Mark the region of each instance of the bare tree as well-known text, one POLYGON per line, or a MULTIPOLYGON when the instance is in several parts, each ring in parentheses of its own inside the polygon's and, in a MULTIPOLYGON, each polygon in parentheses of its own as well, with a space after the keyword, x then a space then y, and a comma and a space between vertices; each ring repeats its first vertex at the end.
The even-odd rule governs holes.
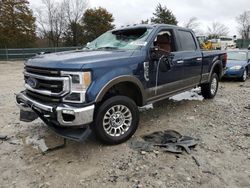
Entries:
POLYGON ((53 0, 42 0, 43 5, 40 9, 36 11, 37 17, 38 26, 38 30, 43 37, 48 39, 51 45, 58 47, 60 43, 60 40, 67 26, 67 23, 65 19, 66 15, 66 11, 65 7, 63 3, 54 2, 53 0))
POLYGON ((83 39, 83 27, 81 24, 81 23, 84 13, 86 10, 88 6, 89 2, 88 0, 65 0, 63 1, 67 16, 66 18, 67 20, 67 30, 64 34, 65 36, 65 40, 66 44, 70 45, 77 46, 81 44, 83 39))
POLYGON ((80 23, 81 20, 86 9, 87 9, 89 2, 88 0, 64 0, 63 3, 66 11, 68 23, 80 23))
POLYGON ((210 38, 214 38, 214 37, 216 38, 220 36, 224 36, 228 35, 229 31, 229 28, 223 24, 222 24, 218 22, 213 22, 211 27, 208 27, 207 33, 210 38))
POLYGON ((200 23, 198 21, 197 17, 191 17, 185 24, 184 22, 184 27, 190 29, 194 29, 198 27, 199 27, 200 23))
POLYGON ((200 22, 199 22, 197 17, 191 17, 186 23, 185 22, 183 26, 186 28, 191 29, 196 33, 201 33, 201 31, 199 27, 200 27, 200 22))
POLYGON ((236 22, 237 21, 239 25, 238 29, 239 31, 240 36, 241 34, 242 39, 249 39, 250 37, 250 11, 246 11, 244 12, 236 18, 236 22))
POLYGON ((49 0, 42 0, 43 5, 40 9, 36 10, 37 19, 38 25, 38 29, 39 33, 43 38, 47 38, 52 46, 59 46, 63 39, 71 41, 69 45, 77 45, 81 26, 80 25, 81 20, 88 5, 88 0, 65 0, 61 1, 49 0))

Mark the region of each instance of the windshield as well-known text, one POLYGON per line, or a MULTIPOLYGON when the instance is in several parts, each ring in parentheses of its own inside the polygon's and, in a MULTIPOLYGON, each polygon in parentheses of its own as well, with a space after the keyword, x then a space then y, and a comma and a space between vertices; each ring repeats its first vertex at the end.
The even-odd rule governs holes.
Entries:
POLYGON ((88 45, 84 48, 87 49, 93 50, 104 49, 118 49, 132 50, 137 49, 142 46, 144 46, 147 44, 146 40, 150 33, 152 29, 148 28, 137 28, 135 29, 124 29, 112 31, 109 31, 105 33, 93 41, 87 44, 88 45))
POLYGON ((245 52, 240 52, 242 51, 238 52, 230 52, 226 53, 228 54, 228 59, 231 60, 236 60, 243 61, 247 60, 247 53, 245 52))

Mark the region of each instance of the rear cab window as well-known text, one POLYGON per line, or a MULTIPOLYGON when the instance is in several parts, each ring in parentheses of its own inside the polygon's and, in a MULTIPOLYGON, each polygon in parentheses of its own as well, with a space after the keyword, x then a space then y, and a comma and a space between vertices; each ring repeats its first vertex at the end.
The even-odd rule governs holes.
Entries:
POLYGON ((178 30, 179 40, 181 44, 181 47, 179 51, 196 51, 197 49, 197 45, 196 43, 193 35, 192 32, 183 30, 178 30))

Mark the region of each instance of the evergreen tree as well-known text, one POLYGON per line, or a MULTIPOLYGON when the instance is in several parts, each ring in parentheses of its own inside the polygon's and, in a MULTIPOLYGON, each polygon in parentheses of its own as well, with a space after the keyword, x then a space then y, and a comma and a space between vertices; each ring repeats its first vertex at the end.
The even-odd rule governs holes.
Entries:
POLYGON ((36 39, 36 32, 35 19, 31 10, 28 6, 29 6, 29 2, 26 0, 0 0, 0 47, 16 48, 21 47, 33 47, 36 39))
POLYGON ((158 4, 156 8, 155 13, 153 13, 154 17, 152 19, 151 17, 151 22, 157 24, 168 24, 177 25, 178 23, 177 19, 176 18, 172 12, 172 11, 167 8, 166 6, 162 6, 161 4, 158 4))
POLYGON ((114 28, 114 26, 112 23, 114 20, 113 15, 106 10, 106 9, 99 7, 100 8, 90 9, 86 10, 86 11, 84 14, 82 22, 83 22, 84 36, 84 43, 89 42, 96 38, 107 31, 114 28))
POLYGON ((83 26, 78 23, 74 22, 71 22, 68 26, 67 30, 64 35, 65 41, 65 45, 68 46, 78 46, 82 45, 84 41, 83 42, 84 35, 83 26))

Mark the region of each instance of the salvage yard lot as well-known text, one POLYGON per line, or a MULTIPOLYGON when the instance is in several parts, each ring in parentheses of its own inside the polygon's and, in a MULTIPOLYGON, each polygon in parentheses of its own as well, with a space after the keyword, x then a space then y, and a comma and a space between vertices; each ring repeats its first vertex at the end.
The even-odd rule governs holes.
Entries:
POLYGON ((0 62, 0 134, 8 134, 9 140, 0 140, 0 187, 98 187, 102 186, 109 187, 184 187, 250 187, 250 109, 245 108, 250 104, 250 80, 244 83, 233 81, 221 81, 217 96, 212 100, 183 100, 179 101, 167 100, 154 105, 154 109, 141 112, 141 118, 139 128, 133 138, 126 143, 116 146, 102 146, 92 135, 85 144, 68 141, 65 148, 43 154, 40 149, 45 147, 54 147, 64 142, 38 120, 31 123, 24 123, 19 121, 19 110, 15 105, 14 94, 20 91, 23 87, 23 62, 0 62), (129 143, 140 139, 143 135, 158 131, 171 129, 199 139, 199 144, 189 155, 185 153, 177 155, 160 151, 141 153, 130 148, 129 143), (193 160, 192 155, 196 158, 200 166, 193 160))

